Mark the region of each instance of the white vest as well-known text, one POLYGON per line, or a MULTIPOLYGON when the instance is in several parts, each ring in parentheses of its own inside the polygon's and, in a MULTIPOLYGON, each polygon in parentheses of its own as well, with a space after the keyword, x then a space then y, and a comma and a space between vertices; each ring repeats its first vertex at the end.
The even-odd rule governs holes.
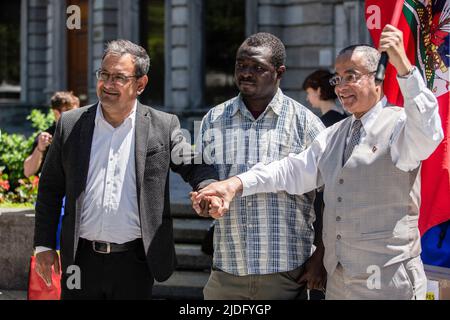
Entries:
POLYGON ((354 276, 372 272, 373 265, 381 268, 419 255, 421 251, 418 227, 418 216, 420 204, 420 181, 419 168, 409 172, 402 171, 395 166, 391 158, 389 145, 395 124, 404 112, 403 108, 395 107, 387 107, 382 110, 363 142, 356 146, 346 164, 342 168, 342 162, 346 139, 351 125, 351 116, 333 127, 334 132, 330 134, 326 149, 318 165, 319 171, 325 182, 324 198, 325 206, 323 221, 323 239, 325 247, 324 263, 328 273, 332 275, 339 262, 347 275, 354 276))

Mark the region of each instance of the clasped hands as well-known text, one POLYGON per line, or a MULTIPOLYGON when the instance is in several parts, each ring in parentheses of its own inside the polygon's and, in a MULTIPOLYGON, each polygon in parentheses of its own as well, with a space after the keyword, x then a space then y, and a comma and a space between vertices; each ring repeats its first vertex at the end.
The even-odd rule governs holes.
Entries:
MULTIPOLYGON (((218 220, 228 212, 231 202, 238 192, 242 192, 243 186, 241 180, 236 177, 232 177, 232 178, 219 182, 212 183, 199 191, 190 193, 193 208, 199 216, 210 217, 218 220)), ((326 272, 323 266, 323 256, 324 252, 323 245, 320 245, 306 263, 303 273, 297 280, 298 283, 306 284, 309 289, 320 289, 324 288, 326 281, 326 272)))
POLYGON ((240 179, 236 177, 231 178, 223 181, 212 183, 206 187, 198 191, 190 193, 193 208, 199 216, 207 217, 211 217, 215 219, 218 219, 224 216, 228 211, 231 202, 237 193, 242 190, 242 183, 240 179))

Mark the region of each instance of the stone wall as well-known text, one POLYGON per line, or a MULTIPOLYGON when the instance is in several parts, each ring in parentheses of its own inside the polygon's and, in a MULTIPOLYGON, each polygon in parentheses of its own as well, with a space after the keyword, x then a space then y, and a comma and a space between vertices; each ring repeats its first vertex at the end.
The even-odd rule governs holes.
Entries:
POLYGON ((281 86, 285 93, 295 99, 305 104, 305 94, 302 90, 302 84, 307 75, 319 68, 332 69, 337 51, 350 44, 370 41, 364 23, 364 1, 360 0, 355 1, 339 0, 258 0, 257 9, 257 31, 270 32, 278 36, 285 44, 287 52, 287 72, 284 77, 281 86))
POLYGON ((178 113, 185 111, 198 109, 203 107, 203 93, 202 89, 204 81, 203 68, 203 33, 204 27, 202 23, 203 7, 201 0, 166 0, 166 43, 165 54, 166 68, 165 91, 165 100, 166 110, 178 113))
POLYGON ((16 103, 9 103, 5 104, 0 104, 0 129, 2 132, 13 133, 25 134, 27 136, 32 134, 35 130, 31 127, 31 123, 25 118, 30 114, 31 110, 37 108, 46 112, 49 110, 45 107, 41 107, 36 105, 32 105, 16 103))
MULTIPOLYGON (((364 24, 364 0, 245 0, 246 14, 246 35, 260 31, 272 32, 282 39, 287 49, 287 72, 283 79, 281 86, 285 93, 301 102, 305 102, 305 96, 301 89, 301 85, 307 74, 318 68, 332 69, 336 52, 350 43, 369 42, 370 38, 364 24)), ((192 113, 196 116, 205 111, 203 102, 204 68, 204 31, 207 27, 203 23, 204 0, 166 0, 165 15, 166 26, 165 37, 166 52, 165 63, 165 109, 188 119, 192 113)), ((45 104, 48 100, 50 94, 56 90, 65 90, 67 85, 66 41, 65 22, 66 15, 64 3, 59 0, 24 0, 22 10, 23 21, 22 26, 22 102, 45 104)), ((96 101, 94 70, 100 66, 105 43, 113 39, 124 38, 139 42, 139 0, 89 0, 88 71, 88 86, 89 102, 96 101)))
POLYGON ((34 221, 34 210, 24 210, 0 209, 0 288, 7 290, 26 290, 28 286, 28 277, 30 257, 33 253, 34 221))
POLYGON ((21 52, 21 102, 32 102, 36 104, 41 104, 45 102, 46 98, 44 91, 46 86, 47 71, 46 66, 47 34, 47 0, 32 0, 28 1, 22 1, 22 3, 21 40, 22 45, 21 52))

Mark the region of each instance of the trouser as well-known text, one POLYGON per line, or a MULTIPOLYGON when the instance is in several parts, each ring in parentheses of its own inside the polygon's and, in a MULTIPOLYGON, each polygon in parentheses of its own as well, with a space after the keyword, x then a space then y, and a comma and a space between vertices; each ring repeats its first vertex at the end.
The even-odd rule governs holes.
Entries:
POLYGON ((427 281, 422 262, 419 256, 414 258, 379 269, 379 273, 375 268, 373 274, 365 274, 358 276, 351 277, 345 273, 345 270, 340 263, 332 275, 328 274, 326 292, 326 300, 411 300, 415 299, 420 300, 424 300, 426 296, 427 281))
POLYGON ((262 275, 256 275, 236 276, 213 268, 208 281, 203 291, 205 300, 291 300, 295 299, 300 300, 306 300, 307 297, 306 286, 298 284, 297 281, 303 272, 303 266, 291 271, 262 275))
POLYGON ((152 289, 154 280, 147 264, 144 247, 141 240, 135 248, 129 250, 129 251, 105 254, 99 253, 94 251, 91 244, 80 239, 75 261, 75 266, 79 267, 80 282, 81 288, 76 288, 76 272, 69 274, 63 274, 61 282, 62 293, 61 296, 62 300, 146 300, 151 299, 152 289))

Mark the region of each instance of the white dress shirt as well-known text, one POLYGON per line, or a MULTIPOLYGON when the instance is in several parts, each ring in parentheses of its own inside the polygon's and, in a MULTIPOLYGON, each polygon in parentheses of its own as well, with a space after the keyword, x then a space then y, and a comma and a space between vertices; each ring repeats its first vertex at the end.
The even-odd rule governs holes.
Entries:
POLYGON ((141 237, 140 221, 137 201, 135 159, 135 124, 137 101, 131 113, 120 126, 114 128, 104 119, 101 107, 97 108, 90 158, 88 175, 86 184, 85 195, 81 213, 80 237, 93 241, 103 241, 121 244, 141 237))
MULTIPOLYGON (((404 171, 411 171, 418 167, 421 161, 427 159, 440 143, 443 137, 443 132, 439 115, 437 101, 432 92, 428 90, 418 70, 417 69, 407 78, 397 77, 405 101, 404 106, 404 112, 395 127, 391 138, 390 145, 391 158, 396 167, 404 171)), ((259 193, 286 191, 291 194, 301 194, 315 189, 323 185, 323 180, 317 166, 326 146, 333 126, 321 132, 312 145, 300 154, 293 154, 282 160, 273 162, 269 165, 257 164, 249 171, 237 176, 243 183, 243 196, 259 193)), ((364 141, 366 134, 386 103, 386 99, 382 99, 361 118, 363 124, 360 142, 364 141)), ((352 123, 356 119, 353 115, 352 123)))
MULTIPOLYGON (((95 121, 87 180, 84 199, 81 212, 80 237, 93 241, 101 241, 121 244, 142 237, 137 199, 135 161, 135 124, 137 100, 132 111, 122 124, 116 128, 112 127, 105 119, 102 112, 101 104, 98 105, 95 121)), ((36 247, 36 253, 51 249, 44 247, 36 247)))

